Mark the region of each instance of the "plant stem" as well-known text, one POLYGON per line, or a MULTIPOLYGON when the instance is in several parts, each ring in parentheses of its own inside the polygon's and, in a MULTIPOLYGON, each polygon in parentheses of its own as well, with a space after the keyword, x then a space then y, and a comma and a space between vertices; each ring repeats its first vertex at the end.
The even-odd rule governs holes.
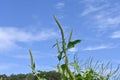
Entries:
POLYGON ((64 35, 64 31, 63 31, 62 27, 56 17, 54 15, 54 18, 56 22, 57 23, 59 28, 61 32, 62 40, 62 49, 65 56, 65 60, 66 70, 72 80, 75 80, 75 77, 71 71, 68 66, 69 61, 68 60, 68 56, 66 50, 66 44, 64 35))

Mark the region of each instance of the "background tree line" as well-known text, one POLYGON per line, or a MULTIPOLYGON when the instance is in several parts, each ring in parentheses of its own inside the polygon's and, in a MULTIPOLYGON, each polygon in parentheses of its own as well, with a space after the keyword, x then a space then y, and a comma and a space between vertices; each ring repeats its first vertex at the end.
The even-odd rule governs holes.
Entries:
MULTIPOLYGON (((29 74, 12 74, 9 76, 8 76, 5 74, 0 75, 0 80, 37 80, 37 78, 31 73, 27 73, 29 74)), ((55 71, 51 71, 47 72, 43 71, 45 72, 40 72, 42 73, 38 74, 39 76, 44 78, 48 80, 62 80, 60 78, 60 74, 59 73, 55 71)))

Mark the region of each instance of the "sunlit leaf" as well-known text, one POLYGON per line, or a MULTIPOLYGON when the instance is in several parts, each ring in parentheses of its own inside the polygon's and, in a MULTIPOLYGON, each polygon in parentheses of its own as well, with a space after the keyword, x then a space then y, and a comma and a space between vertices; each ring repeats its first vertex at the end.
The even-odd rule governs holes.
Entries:
POLYGON ((79 75, 80 73, 80 68, 78 64, 74 62, 72 62, 69 64, 75 68, 75 71, 76 69, 79 75))
POLYGON ((75 45, 81 42, 81 40, 73 40, 75 41, 70 41, 68 44, 67 49, 69 49, 75 47, 75 45))

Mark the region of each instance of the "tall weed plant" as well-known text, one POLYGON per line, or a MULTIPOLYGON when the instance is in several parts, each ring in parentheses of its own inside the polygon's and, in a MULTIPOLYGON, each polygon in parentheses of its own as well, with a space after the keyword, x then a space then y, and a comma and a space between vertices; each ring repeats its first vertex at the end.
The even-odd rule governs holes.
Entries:
MULTIPOLYGON (((92 58, 90 58, 87 62, 87 64, 85 61, 84 66, 83 70, 82 68, 83 66, 81 67, 78 60, 77 55, 74 56, 74 58, 73 62, 69 62, 68 50, 75 47, 77 44, 81 42, 81 40, 80 39, 72 40, 72 35, 73 31, 71 30, 69 37, 68 35, 68 40, 65 39, 65 36, 64 31, 60 23, 54 15, 54 19, 57 24, 59 29, 61 33, 61 41, 58 41, 56 38, 56 42, 53 46, 53 47, 57 47, 57 51, 58 53, 57 57, 58 61, 57 68, 58 73, 60 73, 61 80, 110 80, 110 78, 114 78, 114 80, 120 80, 119 75, 118 70, 119 72, 119 67, 113 70, 111 65, 111 69, 110 67, 107 67, 111 64, 108 63, 107 65, 101 64, 99 66, 99 62, 95 62, 97 63, 94 65, 92 65, 93 61, 92 63, 92 58), (74 69, 74 70, 73 72, 70 67, 71 65, 74 69)), ((30 66, 32 70, 32 73, 36 76, 38 80, 47 80, 44 78, 42 78, 38 75, 43 71, 39 70, 36 70, 35 65, 34 58, 33 60, 32 52, 29 50, 31 60, 31 64, 30 66)))

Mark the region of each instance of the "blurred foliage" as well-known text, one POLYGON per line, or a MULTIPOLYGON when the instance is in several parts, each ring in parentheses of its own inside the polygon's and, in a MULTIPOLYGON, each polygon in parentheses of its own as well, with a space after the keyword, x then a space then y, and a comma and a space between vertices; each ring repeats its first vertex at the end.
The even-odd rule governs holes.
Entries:
MULTIPOLYGON (((11 74, 10 76, 4 75, 6 74, 0 75, 0 80, 39 80, 35 77, 37 76, 35 76, 31 73, 27 73, 29 74, 18 74, 14 75, 16 74, 11 74)), ((47 72, 43 72, 37 75, 40 76, 41 76, 41 78, 45 78, 47 80, 62 80, 60 78, 60 74, 58 72, 54 71, 51 71, 47 72)), ((41 80, 42 80, 43 79, 41 79, 41 80)))

